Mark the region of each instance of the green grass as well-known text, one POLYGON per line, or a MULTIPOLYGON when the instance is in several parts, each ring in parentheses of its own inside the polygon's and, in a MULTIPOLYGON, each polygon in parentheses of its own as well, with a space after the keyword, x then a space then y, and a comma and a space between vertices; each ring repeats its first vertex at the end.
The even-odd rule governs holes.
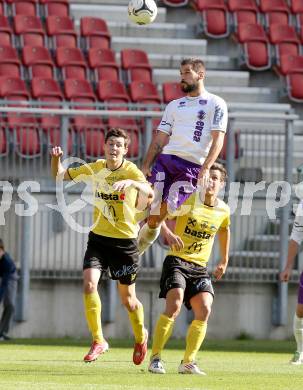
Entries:
POLYGON ((207 341, 198 355, 198 363, 207 373, 206 377, 179 375, 175 372, 183 355, 184 341, 172 341, 163 354, 167 375, 153 375, 147 372, 147 361, 140 366, 133 366, 131 340, 110 340, 111 350, 93 363, 87 365, 81 361, 90 344, 87 340, 57 339, 52 340, 38 339, 31 340, 16 340, 8 342, 0 342, 0 390, 17 390, 118 390, 122 389, 151 390, 161 389, 188 390, 302 390, 303 366, 294 367, 288 364, 291 354, 294 349, 294 343, 290 341, 230 340, 224 341, 207 341))

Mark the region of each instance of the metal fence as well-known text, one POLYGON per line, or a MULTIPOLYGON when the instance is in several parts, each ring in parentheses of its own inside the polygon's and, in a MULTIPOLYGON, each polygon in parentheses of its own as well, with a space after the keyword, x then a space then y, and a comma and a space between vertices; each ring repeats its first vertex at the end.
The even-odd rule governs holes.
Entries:
MULTIPOLYGON (((55 199, 55 186, 50 177, 50 163, 49 150, 52 145, 61 144, 65 152, 65 157, 74 156, 90 161, 103 156, 104 135, 112 123, 118 123, 122 119, 131 137, 129 158, 140 164, 152 137, 152 131, 161 116, 161 112, 149 111, 134 111, 90 110, 70 110, 2 107, 1 147, 2 153, 0 157, 2 186, 5 190, 2 195, 2 220, 0 232, 16 260, 28 255, 32 277, 46 278, 72 278, 81 276, 81 263, 86 244, 86 235, 77 234, 68 227, 58 212, 45 205, 55 199), (22 205, 27 204, 28 191, 36 191, 32 199, 36 198, 37 210, 30 218, 19 217, 16 212, 22 205), (32 247, 30 255, 19 252, 25 231, 32 247), (38 185, 32 187, 22 184, 23 180, 37 181, 38 185), (10 208, 4 206, 7 196, 12 198, 10 208)), ((239 206, 235 209, 232 218, 232 242, 230 268, 225 280, 263 280, 275 282, 277 273, 287 249, 287 235, 289 227, 290 203, 277 214, 277 219, 273 220, 267 215, 265 202, 268 198, 267 189, 274 180, 284 180, 291 184, 295 178, 295 167, 301 163, 299 156, 293 153, 296 135, 303 138, 302 134, 295 135, 292 128, 295 117, 287 106, 270 114, 262 112, 262 105, 248 112, 247 105, 238 104, 235 108, 230 108, 230 117, 226 148, 221 157, 226 160, 229 176, 229 182, 224 196, 232 198, 231 183, 239 184, 240 188, 237 198, 240 205, 247 195, 245 188, 246 183, 264 181, 264 187, 257 197, 252 197, 253 206, 249 215, 242 215, 239 206), (286 244, 281 248, 281 236, 286 244)), ((165 255, 156 248, 143 258, 143 265, 147 268, 157 268, 157 259, 165 255)), ((91 219, 91 211, 89 207, 75 213, 76 221, 84 226, 91 219)), ((78 186, 66 191, 67 196, 74 199, 78 198, 82 188, 78 186)), ((216 248, 215 248, 212 262, 217 261, 216 248)))
MULTIPOLYGON (((56 189, 50 177, 50 148, 59 143, 65 152, 64 157, 74 156, 89 161, 102 157, 105 132, 114 125, 128 129, 131 139, 128 158, 140 165, 151 139, 153 130, 158 124, 162 112, 143 110, 118 111, 108 110, 51 109, 2 107, 2 122, 0 128, 0 186, 2 190, 0 209, 0 235, 20 267, 22 295, 24 301, 28 293, 29 278, 68 279, 81 277, 82 260, 86 245, 87 234, 77 233, 62 217, 61 213, 54 209, 56 189)), ((277 276, 283 265, 287 255, 288 234, 291 222, 291 201, 283 202, 288 189, 272 182, 276 180, 287 182, 290 189, 296 178, 296 167, 301 164, 302 133, 294 134, 293 120, 297 119, 288 106, 273 105, 271 114, 262 104, 253 107, 240 103, 229 107, 230 117, 226 144, 220 157, 226 162, 229 178, 224 196, 231 201, 232 210, 236 199, 238 203, 232 214, 232 240, 229 269, 225 281, 244 282, 266 282, 277 283, 277 276), (252 206, 250 212, 241 206, 249 194, 252 206), (275 212, 274 216, 268 214, 267 205, 269 201, 275 212), (270 186, 274 185, 275 192, 269 192, 270 186)), ((157 243, 143 256, 141 277, 147 280, 158 279, 165 250, 157 243)), ((91 205, 72 213, 73 221, 82 226, 88 226, 92 217, 91 205)), ((279 323, 285 321, 286 286, 279 283, 280 318, 279 323)), ((70 201, 78 199, 83 189, 79 186, 65 190, 65 195, 70 201)), ((216 243, 210 263, 211 268, 219 260, 218 248, 216 243)), ((302 262, 299 255, 292 281, 297 280, 302 262)))

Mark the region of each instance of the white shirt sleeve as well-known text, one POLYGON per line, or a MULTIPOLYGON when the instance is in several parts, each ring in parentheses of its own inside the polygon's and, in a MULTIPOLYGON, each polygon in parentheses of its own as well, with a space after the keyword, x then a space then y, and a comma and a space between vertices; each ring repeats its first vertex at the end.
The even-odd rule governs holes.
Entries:
POLYGON ((295 220, 293 225, 292 232, 290 238, 291 239, 295 241, 300 245, 303 240, 303 202, 301 201, 297 209, 295 220))
POLYGON ((218 130, 224 132, 226 132, 228 119, 228 111, 226 103, 223 99, 217 96, 214 102, 214 110, 211 125, 211 130, 218 130))
POLYGON ((174 102, 170 102, 166 107, 160 123, 157 129, 168 134, 169 135, 171 135, 171 131, 174 121, 172 111, 172 103, 174 102))

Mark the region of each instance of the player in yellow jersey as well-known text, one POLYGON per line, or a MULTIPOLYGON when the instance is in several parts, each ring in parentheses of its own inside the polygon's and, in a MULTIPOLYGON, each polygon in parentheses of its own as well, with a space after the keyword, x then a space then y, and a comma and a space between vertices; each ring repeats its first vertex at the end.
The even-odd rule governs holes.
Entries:
POLYGON ((213 274, 215 279, 219 280, 225 272, 227 268, 230 237, 230 214, 229 207, 221 200, 217 198, 219 190, 223 187, 226 176, 225 168, 221 164, 215 163, 210 169, 209 183, 203 200, 201 192, 194 193, 182 204, 180 212, 184 211, 176 219, 175 233, 184 244, 179 246, 178 250, 174 247, 169 251, 164 261, 160 284, 160 292, 159 297, 167 299, 164 313, 160 315, 154 331, 151 360, 148 370, 153 373, 164 374, 165 370, 161 358, 161 353, 173 330, 174 321, 180 312, 183 301, 187 309, 193 309, 194 319, 188 329, 186 339, 186 348, 184 356, 178 369, 178 373, 206 375, 196 364, 195 359, 205 337, 208 319, 210 315, 214 292, 210 276, 207 270, 207 265, 211 252, 215 236, 218 233, 221 258, 213 274))
POLYGON ((118 280, 118 288, 121 300, 128 312, 135 338, 135 344, 133 356, 133 364, 141 364, 146 356, 148 333, 144 326, 144 319, 143 306, 136 296, 135 283, 139 266, 139 261, 137 245, 138 225, 136 215, 136 207, 138 203, 149 205, 153 197, 153 191, 140 170, 131 162, 124 159, 128 149, 129 138, 125 131, 117 128, 109 129, 105 139, 105 158, 92 163, 82 165, 76 168, 70 168, 65 170, 60 161, 63 152, 59 146, 52 148, 51 170, 54 178, 58 176, 66 180, 83 181, 92 180, 93 184, 94 204, 94 225, 89 235, 83 266, 84 307, 87 321, 93 340, 90 350, 84 358, 85 363, 96 360, 98 356, 108 350, 109 346, 102 334, 101 317, 101 302, 97 288, 102 272, 109 270, 112 279, 118 280))

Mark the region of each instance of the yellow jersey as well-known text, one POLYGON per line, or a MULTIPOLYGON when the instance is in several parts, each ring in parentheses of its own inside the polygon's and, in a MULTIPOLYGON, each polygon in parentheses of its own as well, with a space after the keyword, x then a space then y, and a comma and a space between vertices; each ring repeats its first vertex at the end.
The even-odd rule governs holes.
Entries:
POLYGON ((228 205, 223 201, 219 199, 216 199, 216 205, 212 207, 206 205, 201 202, 199 193, 193 193, 183 204, 180 209, 181 211, 183 207, 187 207, 187 212, 183 215, 177 216, 175 228, 174 232, 183 240, 184 248, 179 251, 169 250, 168 255, 177 256, 187 261, 195 263, 202 266, 207 266, 213 245, 214 238, 219 228, 224 228, 230 226, 230 211, 228 205))
POLYGON ((135 188, 131 187, 122 192, 114 191, 112 185, 117 181, 129 179, 140 182, 146 182, 145 176, 137 167, 134 163, 124 160, 121 166, 115 170, 111 171, 106 166, 106 160, 100 159, 95 162, 86 164, 73 168, 69 168, 68 172, 72 180, 78 182, 92 180, 94 201, 93 226, 92 231, 96 234, 109 237, 118 238, 136 238, 139 230, 138 220, 136 216, 138 212, 135 206, 138 192, 135 188))

